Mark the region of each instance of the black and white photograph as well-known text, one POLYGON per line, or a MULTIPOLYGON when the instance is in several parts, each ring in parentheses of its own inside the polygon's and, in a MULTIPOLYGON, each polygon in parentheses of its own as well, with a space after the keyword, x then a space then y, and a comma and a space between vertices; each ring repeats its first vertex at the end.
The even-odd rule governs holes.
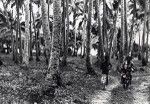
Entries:
POLYGON ((150 0, 0 0, 0 104, 150 104, 150 35, 150 0))

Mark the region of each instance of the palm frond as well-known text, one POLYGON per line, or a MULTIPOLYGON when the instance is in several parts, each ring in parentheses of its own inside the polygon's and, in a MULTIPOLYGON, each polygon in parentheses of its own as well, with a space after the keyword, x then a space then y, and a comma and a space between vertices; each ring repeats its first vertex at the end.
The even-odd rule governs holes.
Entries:
MULTIPOLYGON (((18 0, 18 5, 20 9, 23 5, 25 0, 18 0)), ((11 7, 12 9, 16 4, 17 6, 16 0, 13 0, 13 4, 12 2, 11 7)))
POLYGON ((4 22, 5 24, 7 20, 5 15, 0 13, 0 21, 4 22))

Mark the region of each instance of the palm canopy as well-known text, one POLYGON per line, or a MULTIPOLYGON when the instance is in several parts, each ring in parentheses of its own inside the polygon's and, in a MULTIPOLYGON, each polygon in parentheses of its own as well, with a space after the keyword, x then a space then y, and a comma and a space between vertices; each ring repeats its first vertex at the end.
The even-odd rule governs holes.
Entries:
MULTIPOLYGON (((69 0, 69 12, 70 26, 72 30, 75 29, 75 33, 77 33, 82 30, 83 30, 84 12, 84 0, 69 0), (72 24, 75 23, 75 25, 72 24)), ((119 24, 120 24, 120 19, 121 21, 120 14, 121 10, 120 1, 122 0, 106 0, 106 8, 107 14, 106 25, 107 23, 106 27, 109 33, 110 32, 112 31, 112 28, 111 28, 113 24, 113 18, 115 18, 115 14, 114 14, 118 9, 119 13, 118 12, 119 16, 117 20, 117 25, 119 24)), ((126 0, 128 1, 128 5, 130 13, 130 15, 128 12, 128 17, 126 18, 132 17, 132 16, 136 10, 136 18, 137 22, 139 20, 143 21, 144 13, 145 4, 145 0, 136 0, 136 8, 134 8, 134 0, 126 0)), ((92 35, 96 35, 97 27, 97 23, 95 26, 96 21, 95 21, 97 18, 97 14, 95 4, 95 0, 93 0, 93 12, 94 16, 92 18, 92 31, 90 31, 94 34, 92 35)), ((7 26, 6 24, 5 26, 6 20, 6 15, 3 14, 5 13, 0 13, 0 17, 1 21, 0 23, 0 27, 7 26)), ((8 12, 8 13, 10 20, 7 24, 10 25, 11 21, 13 24, 12 26, 14 30, 15 28, 16 18, 12 18, 13 16, 12 17, 10 16, 11 12, 8 12)), ((16 4, 16 0, 3 0, 7 5, 5 6, 11 5, 11 7, 14 7, 16 4)), ((35 20, 36 24, 36 28, 41 28, 42 20, 41 22, 41 17, 36 17, 37 19, 35 20)), ((31 0, 32 2, 40 7, 40 0, 31 0)), ((24 0, 18 0, 18 4, 20 8, 23 6, 24 0)), ((46 0, 47 3, 52 4, 53 2, 53 0, 46 0)), ((52 22, 50 22, 51 26, 50 24, 50 29, 52 29, 52 22)), ((103 3, 101 1, 100 7, 102 7, 103 3)), ((103 20, 102 15, 102 11, 101 14, 101 21, 103 20)), ((50 15, 50 21, 52 20, 51 16, 50 15)), ((130 26, 131 24, 132 23, 128 23, 129 25, 130 26)), ((101 9, 100 11, 104 10, 101 8, 100 8, 101 9)), ((121 26, 119 25, 118 29, 121 26)), ((24 30, 24 28, 21 29, 24 30)), ((25 15, 20 15, 23 16, 25 15)), ((20 26, 23 27, 25 26, 20 26)))

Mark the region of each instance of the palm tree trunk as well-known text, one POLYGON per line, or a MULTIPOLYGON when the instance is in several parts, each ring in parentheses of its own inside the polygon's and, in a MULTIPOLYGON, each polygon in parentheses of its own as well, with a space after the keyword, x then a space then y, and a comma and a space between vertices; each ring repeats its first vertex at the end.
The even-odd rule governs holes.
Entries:
POLYGON ((59 60, 60 56, 59 58, 60 54, 59 55, 60 51, 60 45, 59 47, 61 29, 61 0, 54 0, 53 3, 53 14, 54 12, 53 21, 53 28, 52 43, 51 52, 50 59, 48 67, 49 71, 49 75, 48 73, 47 77, 51 82, 55 81, 53 80, 54 76, 57 81, 53 83, 56 83, 59 87, 60 85, 60 78, 59 73, 60 75, 59 70, 59 60))
POLYGON ((100 12, 100 6, 99 8, 100 3, 99 0, 96 0, 97 11, 98 19, 98 33, 99 35, 98 34, 99 38, 98 42, 99 40, 98 49, 98 63, 101 63, 99 62, 104 61, 104 53, 103 55, 104 52, 103 41, 102 37, 103 39, 101 31, 101 25, 100 12))
POLYGON ((21 34, 21 30, 20 21, 19 24, 19 34, 20 42, 19 40, 20 47, 19 48, 20 56, 19 54, 20 63, 22 63, 22 57, 23 59, 22 54, 22 41, 21 34))
POLYGON ((145 57, 145 49, 144 51, 145 44, 145 40, 146 28, 147 14, 147 5, 146 0, 145 1, 145 8, 144 21, 143 33, 142 40, 142 65, 145 66, 146 64, 146 63, 145 60, 146 62, 145 57))
MULTIPOLYGON (((148 60, 149 56, 148 55, 149 47, 148 43, 149 39, 149 29, 148 31, 147 29, 147 34, 146 47, 146 63, 148 63, 148 60)), ((148 29, 149 27, 149 23, 147 28, 148 29)))
POLYGON ((32 6, 31 8, 32 4, 31 6, 32 2, 31 0, 30 1, 30 56, 29 60, 33 60, 32 47, 32 8, 31 10, 32 6))
MULTIPOLYGON (((76 56, 76 32, 74 32, 74 47, 72 48, 74 48, 73 52, 73 56, 76 56)), ((76 15, 76 9, 73 9, 73 14, 74 12, 73 18, 74 22, 73 20, 73 27, 75 27, 75 25, 76 19, 75 21, 76 15)))
MULTIPOLYGON (((148 24, 147 27, 147 40, 146 44, 147 44, 146 57, 146 61, 148 64, 149 53, 148 55, 149 49, 149 44, 148 46, 149 37, 150 29, 149 25, 150 21, 150 15, 148 16, 147 17, 148 24)), ((150 0, 149 1, 149 11, 150 9, 150 0)))
POLYGON ((35 45, 36 49, 36 61, 37 61, 41 60, 39 58, 37 47, 38 47, 37 42, 37 32, 35 22, 33 11, 32 7, 32 3, 31 6, 31 8, 33 21, 34 32, 35 36, 35 43, 36 47, 35 45))
POLYGON ((114 24, 112 33, 110 37, 110 41, 109 54, 109 62, 110 60, 111 56, 110 58, 112 49, 113 43, 113 41, 115 36, 116 26, 117 21, 118 9, 115 14, 114 21, 113 19, 113 24, 114 24))
POLYGON ((69 7, 68 0, 66 0, 66 17, 67 19, 66 24, 67 28, 66 35, 66 59, 67 61, 68 48, 68 44, 69 42, 68 37, 70 32, 69 27, 69 7))
POLYGON ((11 35, 12 39, 11 37, 12 41, 11 47, 12 51, 12 60, 14 61, 15 60, 15 56, 14 47, 14 39, 13 32, 13 28, 11 31, 11 35))
POLYGON ((128 39, 127 26, 127 21, 126 8, 126 0, 124 0, 124 34, 125 42, 124 46, 125 44, 124 49, 125 56, 127 56, 128 52, 128 39))
POLYGON ((75 31, 74 36, 74 56, 77 56, 77 38, 76 40, 77 35, 75 31))
POLYGON ((39 54, 39 38, 38 40, 39 34, 39 28, 37 28, 36 37, 35 35, 36 47, 36 61, 40 61, 39 54))
POLYGON ((48 13, 47 15, 48 9, 47 11, 48 8, 47 7, 46 0, 41 0, 41 4, 42 18, 42 22, 43 34, 45 41, 45 45, 44 49, 45 53, 46 61, 48 64, 50 49, 51 38, 50 33, 49 24, 48 13))
POLYGON ((66 66, 66 62, 67 56, 66 51, 67 53, 66 44, 66 20, 65 22, 66 16, 66 5, 64 4, 66 4, 65 0, 63 0, 63 7, 62 20, 62 26, 63 24, 62 28, 62 32, 63 44, 63 55, 62 62, 63 66, 66 66))
POLYGON ((141 60, 141 36, 140 35, 141 35, 139 31, 139 43, 138 54, 138 60, 141 60))
POLYGON ((16 36, 16 42, 15 47, 16 48, 15 51, 16 49, 15 53, 16 51, 15 56, 15 63, 18 63, 18 39, 19 25, 19 5, 18 0, 16 0, 16 4, 17 16, 17 23, 16 36))
MULTIPOLYGON (((11 37, 12 41, 11 46, 12 52, 12 56, 13 62, 15 60, 14 47, 14 38, 13 33, 13 29, 12 29, 11 30, 11 37)), ((13 15, 13 9, 12 11, 12 17, 13 15)), ((11 28, 12 28, 12 23, 11 21, 11 28)))
POLYGON ((23 61, 28 67, 29 63, 29 33, 30 35, 29 28, 29 23, 30 19, 29 15, 30 17, 29 8, 29 2, 31 1, 27 0, 25 2, 25 21, 26 19, 25 24, 25 35, 24 48, 24 54, 23 61))
POLYGON ((119 57, 119 59, 120 65, 123 61, 123 57, 124 53, 123 55, 124 44, 123 46, 124 42, 124 15, 123 17, 124 9, 124 5, 123 7, 124 3, 123 0, 121 0, 121 37, 120 41, 121 39, 120 44, 119 57))
POLYGON ((50 5, 50 0, 48 0, 48 22, 49 20, 49 15, 50 15, 49 11, 50 7, 49 9, 50 5))
POLYGON ((129 49, 129 52, 133 51, 132 50, 132 45, 133 43, 132 42, 133 38, 132 40, 133 34, 133 30, 135 21, 134 17, 135 19, 136 13, 136 1, 135 0, 133 1, 134 3, 134 14, 132 18, 132 24, 130 34, 129 49))
POLYGON ((83 28, 82 41, 83 39, 82 44, 82 54, 81 52, 82 59, 85 55, 85 48, 86 34, 86 27, 87 15, 86 17, 88 6, 87 5, 89 0, 85 0, 84 3, 84 21, 83 28))
MULTIPOLYGON (((106 18, 107 20, 106 12, 107 14, 106 9, 106 0, 103 0, 103 44, 106 45, 105 50, 109 49, 108 48, 108 39, 106 25, 106 18), (106 41, 105 42, 105 40, 106 40, 106 41)), ((106 50, 106 52, 107 52, 107 51, 106 50)))
POLYGON ((90 0, 89 3, 88 11, 88 15, 87 28, 87 33, 86 46, 86 61, 87 73, 90 74, 95 74, 95 72, 92 68, 90 60, 90 48, 91 34, 91 22, 92 10, 93 4, 93 0, 90 0))

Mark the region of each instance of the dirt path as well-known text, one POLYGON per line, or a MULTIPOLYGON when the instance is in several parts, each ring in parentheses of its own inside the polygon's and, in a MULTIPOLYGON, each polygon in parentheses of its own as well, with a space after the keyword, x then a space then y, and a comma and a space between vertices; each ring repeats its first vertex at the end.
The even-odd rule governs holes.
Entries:
POLYGON ((94 104, 109 104, 109 100, 111 99, 111 91, 119 85, 119 81, 114 77, 110 76, 110 78, 115 82, 111 84, 110 84, 107 86, 105 91, 101 90, 96 92, 92 97, 91 103, 94 104))
POLYGON ((146 75, 145 77, 141 77, 141 75, 134 75, 133 79, 132 84, 129 88, 128 90, 124 90, 122 86, 119 82, 119 80, 115 80, 117 79, 115 77, 111 77, 115 82, 107 86, 106 91, 100 90, 96 92, 95 93, 95 94, 91 96, 93 97, 91 101, 91 104, 150 104, 150 76, 146 75))
POLYGON ((139 75, 135 75, 133 78, 132 84, 129 88, 128 90, 124 90, 120 84, 117 88, 114 88, 111 93, 111 99, 109 103, 110 104, 148 104, 150 103, 149 98, 150 95, 149 94, 150 78, 150 76, 141 77, 141 75, 137 76, 139 75))
MULTIPOLYGON (((102 90, 102 87, 100 81, 101 73, 98 68, 96 71, 96 74, 97 72, 99 77, 87 76, 83 76, 86 71, 85 66, 84 64, 80 64, 84 62, 84 60, 78 59, 73 59, 71 58, 69 66, 65 69, 67 69, 66 72, 64 70, 64 77, 66 78, 66 82, 70 81, 74 81, 73 82, 70 86, 69 84, 66 89, 58 89, 58 94, 56 98, 58 99, 62 99, 58 101, 64 101, 63 104, 150 104, 150 72, 145 71, 143 72, 135 72, 133 76, 133 80, 131 85, 128 90, 124 90, 121 84, 120 83, 120 79, 118 79, 118 73, 114 70, 112 70, 110 74, 109 85, 107 86, 105 91, 102 90), (68 99, 70 100, 65 100, 68 99), (66 102, 68 101, 69 103, 66 102)), ((15 104, 29 104, 21 99, 25 98, 24 97, 24 94, 26 94, 26 89, 23 89, 25 84, 24 83, 24 79, 26 79, 24 72, 26 71, 20 70, 19 66, 15 65, 10 59, 6 58, 5 58, 4 62, 6 63, 7 67, 1 67, 0 74, 0 89, 1 87, 0 96, 0 104, 10 104, 8 103, 15 104)), ((30 67, 32 70, 31 69, 29 75, 32 79, 36 75, 40 76, 38 75, 40 74, 34 74, 46 67, 45 66, 44 63, 35 63, 33 60, 30 67)), ((29 79, 28 83, 30 84, 31 82, 29 79)), ((43 81, 35 80, 41 82, 43 81)), ((35 84, 38 83, 37 81, 35 84)))
POLYGON ((131 87, 133 87, 134 103, 135 104, 149 104, 150 102, 148 101, 149 95, 150 97, 149 92, 150 80, 150 76, 145 76, 147 77, 140 77, 134 78, 134 82, 135 80, 137 84, 139 82, 141 83, 139 85, 135 84, 131 87))

